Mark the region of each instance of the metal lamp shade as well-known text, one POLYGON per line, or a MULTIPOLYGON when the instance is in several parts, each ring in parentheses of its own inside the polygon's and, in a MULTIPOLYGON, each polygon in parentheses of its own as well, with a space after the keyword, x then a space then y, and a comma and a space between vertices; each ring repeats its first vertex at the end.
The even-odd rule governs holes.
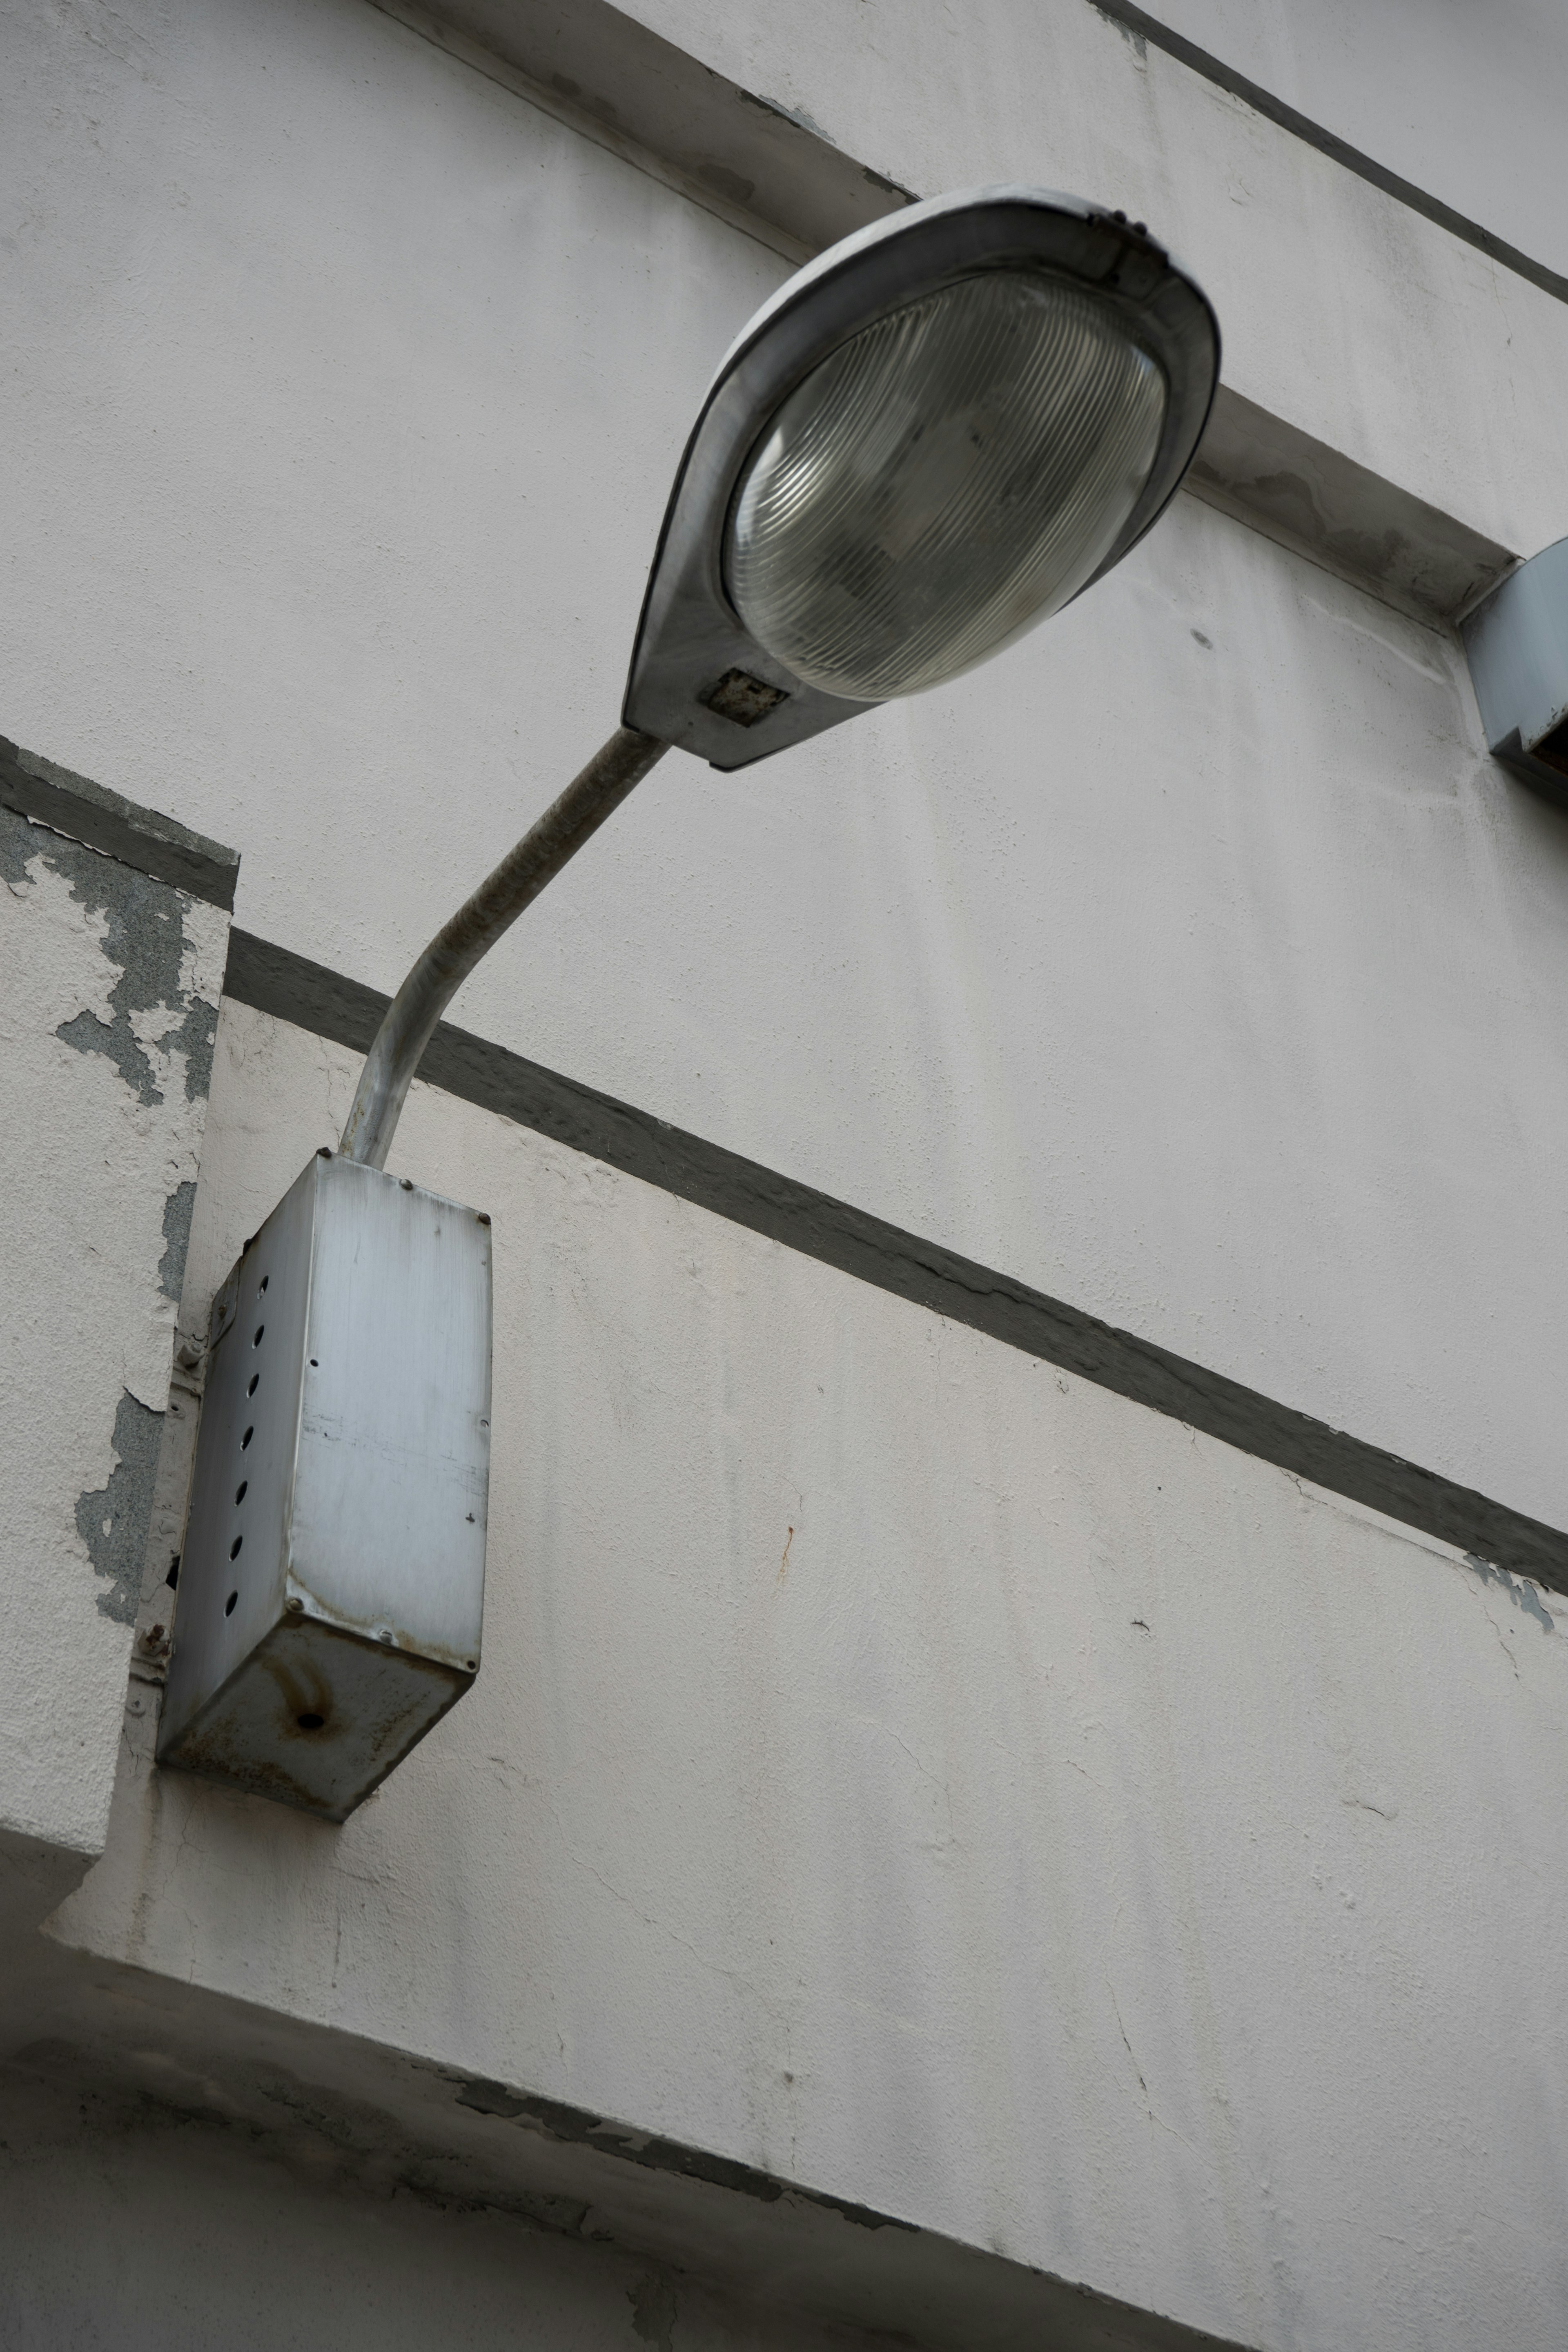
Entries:
POLYGON ((1196 449, 1218 377, 1219 330, 1203 291, 1140 225, 1069 196, 1009 184, 957 193, 908 207, 826 251, 771 296, 722 360, 681 461, 645 596, 623 709, 624 728, 734 771, 809 739, 889 698, 935 685, 983 659, 1090 585, 1136 544, 1173 497, 1196 449))

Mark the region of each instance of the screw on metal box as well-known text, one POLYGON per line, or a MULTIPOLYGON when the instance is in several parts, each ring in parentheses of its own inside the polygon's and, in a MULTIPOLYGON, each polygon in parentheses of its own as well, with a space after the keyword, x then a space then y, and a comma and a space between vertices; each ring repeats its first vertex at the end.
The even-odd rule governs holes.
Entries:
POLYGON ((988 657, 1072 599, 1120 561, 1166 509, 1195 453, 1218 379, 1218 325, 1197 284, 1125 214, 1010 184, 920 203, 838 244, 793 277, 757 313, 721 363, 681 460, 648 581, 618 730, 416 960, 374 1039, 337 1159, 318 1157, 245 1253, 216 1315, 161 1757, 342 1819, 460 1694, 479 1664, 489 1381, 488 1221, 382 1175, 405 1098, 442 1012, 478 961, 673 744, 727 772, 754 763, 892 698, 932 687, 988 657), (273 1283, 264 1333, 274 1371, 261 1394, 235 1318, 251 1276, 273 1283), (250 1481, 243 1528, 229 1496, 240 1455, 250 1481))

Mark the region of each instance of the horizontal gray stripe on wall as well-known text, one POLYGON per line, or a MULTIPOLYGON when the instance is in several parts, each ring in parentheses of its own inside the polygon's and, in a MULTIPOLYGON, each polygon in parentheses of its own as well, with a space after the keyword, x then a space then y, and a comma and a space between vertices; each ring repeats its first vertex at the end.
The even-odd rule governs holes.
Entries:
POLYGON ((239 861, 237 854, 187 829, 174 820, 142 807, 113 792, 0 738, 0 803, 26 818, 152 877, 227 911, 233 908, 239 861))
MULTIPOLYGON (((1065 1370, 1557 1592, 1568 1593, 1568 1536, 996 1272, 446 1023, 438 1027, 420 1067, 423 1079, 847 1274, 1065 1370)), ((237 929, 231 933, 225 992, 243 1003, 358 1050, 367 1050, 388 1000, 379 992, 237 929)))
MULTIPOLYGON (((855 2343, 949 2347, 1048 2347, 1048 2352, 1242 2352, 1242 2347, 1148 2309, 1138 2308, 984 2247, 945 2237, 925 2226, 768 2172, 723 2154, 627 2127, 598 2114, 481 2078, 442 2073, 459 2107, 591 2158, 662 2176, 663 2211, 681 2215, 688 2244, 714 2230, 714 2190, 748 2200, 748 2219, 724 2223, 763 2274, 776 2278, 780 2258, 818 2318, 849 2323, 855 2343), (878 2333, 869 2338, 861 2331, 874 2315, 878 2333)), ((572 2175, 572 2204, 601 2188, 596 2171, 572 2175)), ((616 2205, 607 2205, 613 2236, 616 2205)))
POLYGON ((1090 0, 1098 14, 1183 64, 1357 176, 1561 301, 1568 301, 1568 279, 1397 174, 1236 71, 1130 0, 1090 0))

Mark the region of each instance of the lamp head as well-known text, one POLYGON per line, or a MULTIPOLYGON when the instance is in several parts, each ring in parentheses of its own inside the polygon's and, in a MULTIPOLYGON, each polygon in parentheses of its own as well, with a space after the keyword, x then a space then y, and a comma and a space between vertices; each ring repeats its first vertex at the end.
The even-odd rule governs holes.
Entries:
POLYGON ((1197 446, 1218 376, 1218 324, 1199 288, 1138 227, 1076 199, 1005 185, 918 204, 831 248, 785 283, 748 325, 721 364, 680 465, 648 584, 626 691, 625 723, 732 770, 801 740, 882 700, 938 684, 992 655, 1081 592, 1142 538, 1173 495, 1197 446))

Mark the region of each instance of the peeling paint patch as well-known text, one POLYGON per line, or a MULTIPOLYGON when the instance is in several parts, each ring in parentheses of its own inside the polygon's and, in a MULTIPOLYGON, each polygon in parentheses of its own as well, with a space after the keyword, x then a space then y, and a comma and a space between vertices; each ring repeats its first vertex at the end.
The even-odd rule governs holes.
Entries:
POLYGON ((37 830, 26 821, 9 811, 0 810, 0 877, 15 895, 21 896, 32 879, 27 871, 29 861, 39 854, 37 830))
POLYGON ((181 1297, 191 1230, 196 1186, 192 1179, 180 1182, 166 1197, 163 1221, 164 1248, 159 1267, 159 1286, 163 1295, 177 1304, 181 1297))
POLYGON ((635 2336, 656 2347, 656 2352, 673 2352, 673 2330, 679 2313, 674 2288, 668 2280, 651 2272, 626 2292, 632 2306, 632 2326, 635 2336))
POLYGON ((1486 1583, 1498 1586, 1521 1612, 1537 1619, 1543 1632, 1550 1633, 1554 1630, 1554 1622, 1534 1585, 1527 1580, 1516 1579, 1477 1555, 1465 1554, 1466 1565, 1486 1583))
POLYGON ((919 2225, 790 2181, 776 2179, 738 2160, 636 2130, 560 2102, 515 2091, 482 2078, 447 2078, 455 2082, 457 2103, 476 2112, 521 2123, 563 2142, 592 2148, 651 2169, 704 2181, 771 2204, 786 2196, 836 2213, 856 2225, 872 2230, 890 2229, 919 2233, 919 2225))
POLYGON ((184 894, 103 855, 5 812, 0 833, 0 872, 13 887, 24 880, 28 864, 38 858, 68 883, 71 896, 90 915, 106 919, 100 950, 118 974, 108 998, 113 1018, 106 1022, 89 1009, 58 1025, 55 1034, 79 1052, 102 1054, 113 1062, 130 1090, 144 1108, 162 1104, 164 1098, 146 1045, 184 1056, 185 1099, 205 1101, 209 1090, 218 1010, 184 987, 182 980, 188 947, 184 894))
POLYGON ((95 1573, 106 1581, 96 1600, 100 1613, 124 1625, 134 1623, 139 1601, 142 1568, 164 1416, 144 1405, 127 1390, 122 1391, 115 1419, 112 1445, 119 1458, 104 1488, 82 1493, 75 1512, 77 1528, 89 1551, 95 1573))
POLYGON ((737 93, 742 103, 789 122, 832 147, 837 144, 805 110, 790 108, 779 101, 740 89, 737 93))
MULTIPOLYGON (((110 996, 117 1015, 110 1024, 87 1010, 58 1026, 55 1034, 81 1053, 101 1053, 115 1063, 126 1083, 145 1107, 163 1104, 164 1097, 154 1078, 151 1061, 131 1028, 128 1011, 145 1008, 132 1003, 134 982, 124 972, 110 996)), ((179 1024, 165 1031, 154 1041, 166 1051, 182 1051, 185 1057, 187 1099, 196 1099, 204 1090, 204 1074, 193 1073, 192 1060, 205 1053, 209 1076, 216 1020, 215 1009, 194 1001, 179 1024)))

